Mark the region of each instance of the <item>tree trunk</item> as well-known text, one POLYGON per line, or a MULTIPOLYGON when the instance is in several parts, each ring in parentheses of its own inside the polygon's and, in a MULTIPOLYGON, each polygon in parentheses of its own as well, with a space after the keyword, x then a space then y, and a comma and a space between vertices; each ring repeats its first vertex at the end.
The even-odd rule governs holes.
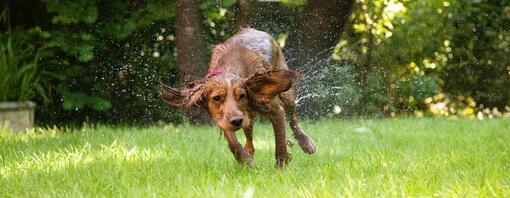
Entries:
POLYGON ((296 21, 291 28, 285 50, 285 56, 289 66, 291 69, 304 71, 305 67, 311 67, 315 65, 306 65, 311 64, 322 58, 329 58, 332 51, 331 49, 336 45, 342 31, 352 11, 352 8, 355 0, 313 0, 315 1, 310 1, 303 11, 297 16, 296 21))
POLYGON ((288 7, 279 2, 273 1, 242 0, 238 0, 235 11, 236 18, 235 22, 235 26, 236 30, 238 30, 245 27, 249 27, 264 31, 271 33, 278 33, 286 31, 288 28, 285 26, 290 23, 288 18, 290 14, 291 8, 288 7))
MULTIPOLYGON (((207 62, 208 62, 205 50, 204 40, 202 36, 201 19, 201 14, 199 8, 199 0, 176 0, 176 21, 175 25, 177 56, 177 63, 180 69, 180 78, 181 83, 188 83, 201 78, 205 75, 207 68, 207 62)), ((187 112, 188 116, 193 123, 203 123, 208 120, 206 114, 203 110, 192 108, 187 112)))
MULTIPOLYGON (((321 79, 312 77, 318 75, 324 64, 331 59, 331 54, 339 39, 344 26, 347 22, 352 10, 355 0, 315 0, 309 2, 301 13, 296 17, 295 22, 291 27, 287 43, 285 47, 285 55, 289 68, 293 70, 298 70, 304 73, 304 79, 308 79, 302 83, 318 84, 321 79)), ((302 100, 299 105, 298 113, 308 117, 316 115, 319 105, 316 101, 306 100, 302 100)), ((297 88, 296 93, 298 98, 304 95, 312 95, 316 93, 305 93, 311 91, 297 88)))
POLYGON ((186 83, 199 79, 205 75, 207 64, 207 58, 205 50, 204 40, 202 36, 201 19, 201 15, 199 9, 199 0, 177 0, 176 5, 176 37, 177 59, 177 63, 180 68, 180 72, 181 82, 186 83))
POLYGON ((254 22, 252 16, 252 12, 255 6, 256 2, 255 0, 239 0, 238 3, 236 24, 235 26, 237 30, 238 30, 245 27, 252 27, 254 22))

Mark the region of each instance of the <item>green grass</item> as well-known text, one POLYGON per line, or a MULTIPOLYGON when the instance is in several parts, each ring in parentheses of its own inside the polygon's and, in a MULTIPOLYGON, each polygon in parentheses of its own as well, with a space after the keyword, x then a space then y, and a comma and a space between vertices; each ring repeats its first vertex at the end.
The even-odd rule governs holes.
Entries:
POLYGON ((237 164, 215 127, 161 127, 139 128, 96 126, 76 130, 48 129, 25 134, 0 133, 0 197, 78 197, 82 196, 121 197, 180 197, 197 196, 238 197, 251 194, 257 197, 278 196, 292 197, 383 196, 387 197, 404 196, 449 196, 461 197, 510 196, 510 119, 482 120, 410 119, 389 119, 383 120, 325 121, 304 124, 304 128, 317 143, 319 148, 318 153, 311 155, 304 154, 296 145, 290 149, 293 158, 287 171, 274 170, 274 141, 271 128, 268 124, 256 124, 254 133, 256 154, 253 169, 247 168, 237 164))

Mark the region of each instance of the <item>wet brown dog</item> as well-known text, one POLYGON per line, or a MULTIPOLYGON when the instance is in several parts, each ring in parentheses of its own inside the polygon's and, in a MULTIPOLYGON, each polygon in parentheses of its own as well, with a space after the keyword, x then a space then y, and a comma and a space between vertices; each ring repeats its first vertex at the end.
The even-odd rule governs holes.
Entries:
POLYGON ((223 131, 224 136, 228 143, 229 148, 239 162, 246 163, 251 166, 254 155, 254 149, 252 139, 254 121, 257 115, 269 118, 273 126, 275 137, 275 145, 276 167, 284 168, 290 159, 287 149, 287 144, 285 132, 285 114, 289 117, 294 136, 304 152, 310 154, 316 151, 315 143, 305 134, 299 122, 299 118, 295 114, 295 104, 293 86, 299 76, 297 72, 289 71, 281 50, 271 36, 264 32, 249 28, 245 28, 224 42, 214 47, 208 73, 204 79, 182 86, 178 89, 163 85, 164 92, 160 94, 161 98, 172 107, 183 108, 188 108, 195 105, 205 108, 211 117, 223 131), (245 131, 246 141, 244 148, 237 140, 235 132, 241 128, 245 131))

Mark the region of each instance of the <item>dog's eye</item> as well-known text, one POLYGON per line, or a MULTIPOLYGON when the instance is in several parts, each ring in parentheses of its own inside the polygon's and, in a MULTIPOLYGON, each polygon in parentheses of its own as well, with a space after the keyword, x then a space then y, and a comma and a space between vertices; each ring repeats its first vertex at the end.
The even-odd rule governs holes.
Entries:
POLYGON ((221 102, 221 97, 219 96, 215 96, 211 99, 213 99, 213 101, 217 102, 221 102))
POLYGON ((239 95, 239 99, 243 99, 247 96, 243 93, 239 95))

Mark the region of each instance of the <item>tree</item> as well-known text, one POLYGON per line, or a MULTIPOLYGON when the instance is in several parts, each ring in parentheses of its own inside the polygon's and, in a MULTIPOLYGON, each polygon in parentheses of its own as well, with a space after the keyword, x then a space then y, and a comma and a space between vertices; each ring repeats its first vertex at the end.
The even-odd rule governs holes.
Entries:
POLYGON ((251 15, 253 10, 256 3, 256 1, 254 0, 239 0, 238 5, 237 11, 238 11, 235 27, 238 29, 248 26, 251 26, 254 22, 251 15))
MULTIPOLYGON (((285 55, 290 68, 297 70, 303 70, 307 64, 313 62, 312 60, 328 57, 332 53, 323 53, 323 52, 333 48, 340 37, 340 33, 347 21, 351 13, 354 2, 354 0, 316 0, 309 3, 301 13, 297 17, 291 28, 285 50, 285 55)), ((313 68, 313 65, 308 66, 313 68)))
MULTIPOLYGON (((320 70, 323 65, 320 60, 324 60, 329 59, 334 47, 339 39, 344 26, 347 22, 352 10, 355 0, 316 0, 308 3, 304 9, 297 17, 294 23, 291 27, 288 40, 284 51, 286 59, 290 69, 303 71, 305 75, 314 75, 309 72, 316 70, 320 70)), ((300 105, 300 111, 305 112, 314 112, 313 109, 317 104, 308 101, 307 103, 300 105)))
POLYGON ((199 79, 205 75, 207 60, 205 49, 204 39, 202 37, 201 16, 199 8, 199 0, 178 0, 176 3, 176 25, 175 23, 176 32, 177 64, 179 65, 180 71, 181 83, 187 83, 199 79))
MULTIPOLYGON (((206 55, 202 29, 202 23, 201 14, 199 8, 199 0, 176 0, 176 20, 175 24, 177 56, 177 64, 180 69, 180 73, 181 83, 188 83, 201 78, 205 75, 208 60, 206 55)), ((197 108, 192 108, 187 112, 188 116, 192 122, 204 123, 207 119, 204 112, 202 112, 197 108)))

